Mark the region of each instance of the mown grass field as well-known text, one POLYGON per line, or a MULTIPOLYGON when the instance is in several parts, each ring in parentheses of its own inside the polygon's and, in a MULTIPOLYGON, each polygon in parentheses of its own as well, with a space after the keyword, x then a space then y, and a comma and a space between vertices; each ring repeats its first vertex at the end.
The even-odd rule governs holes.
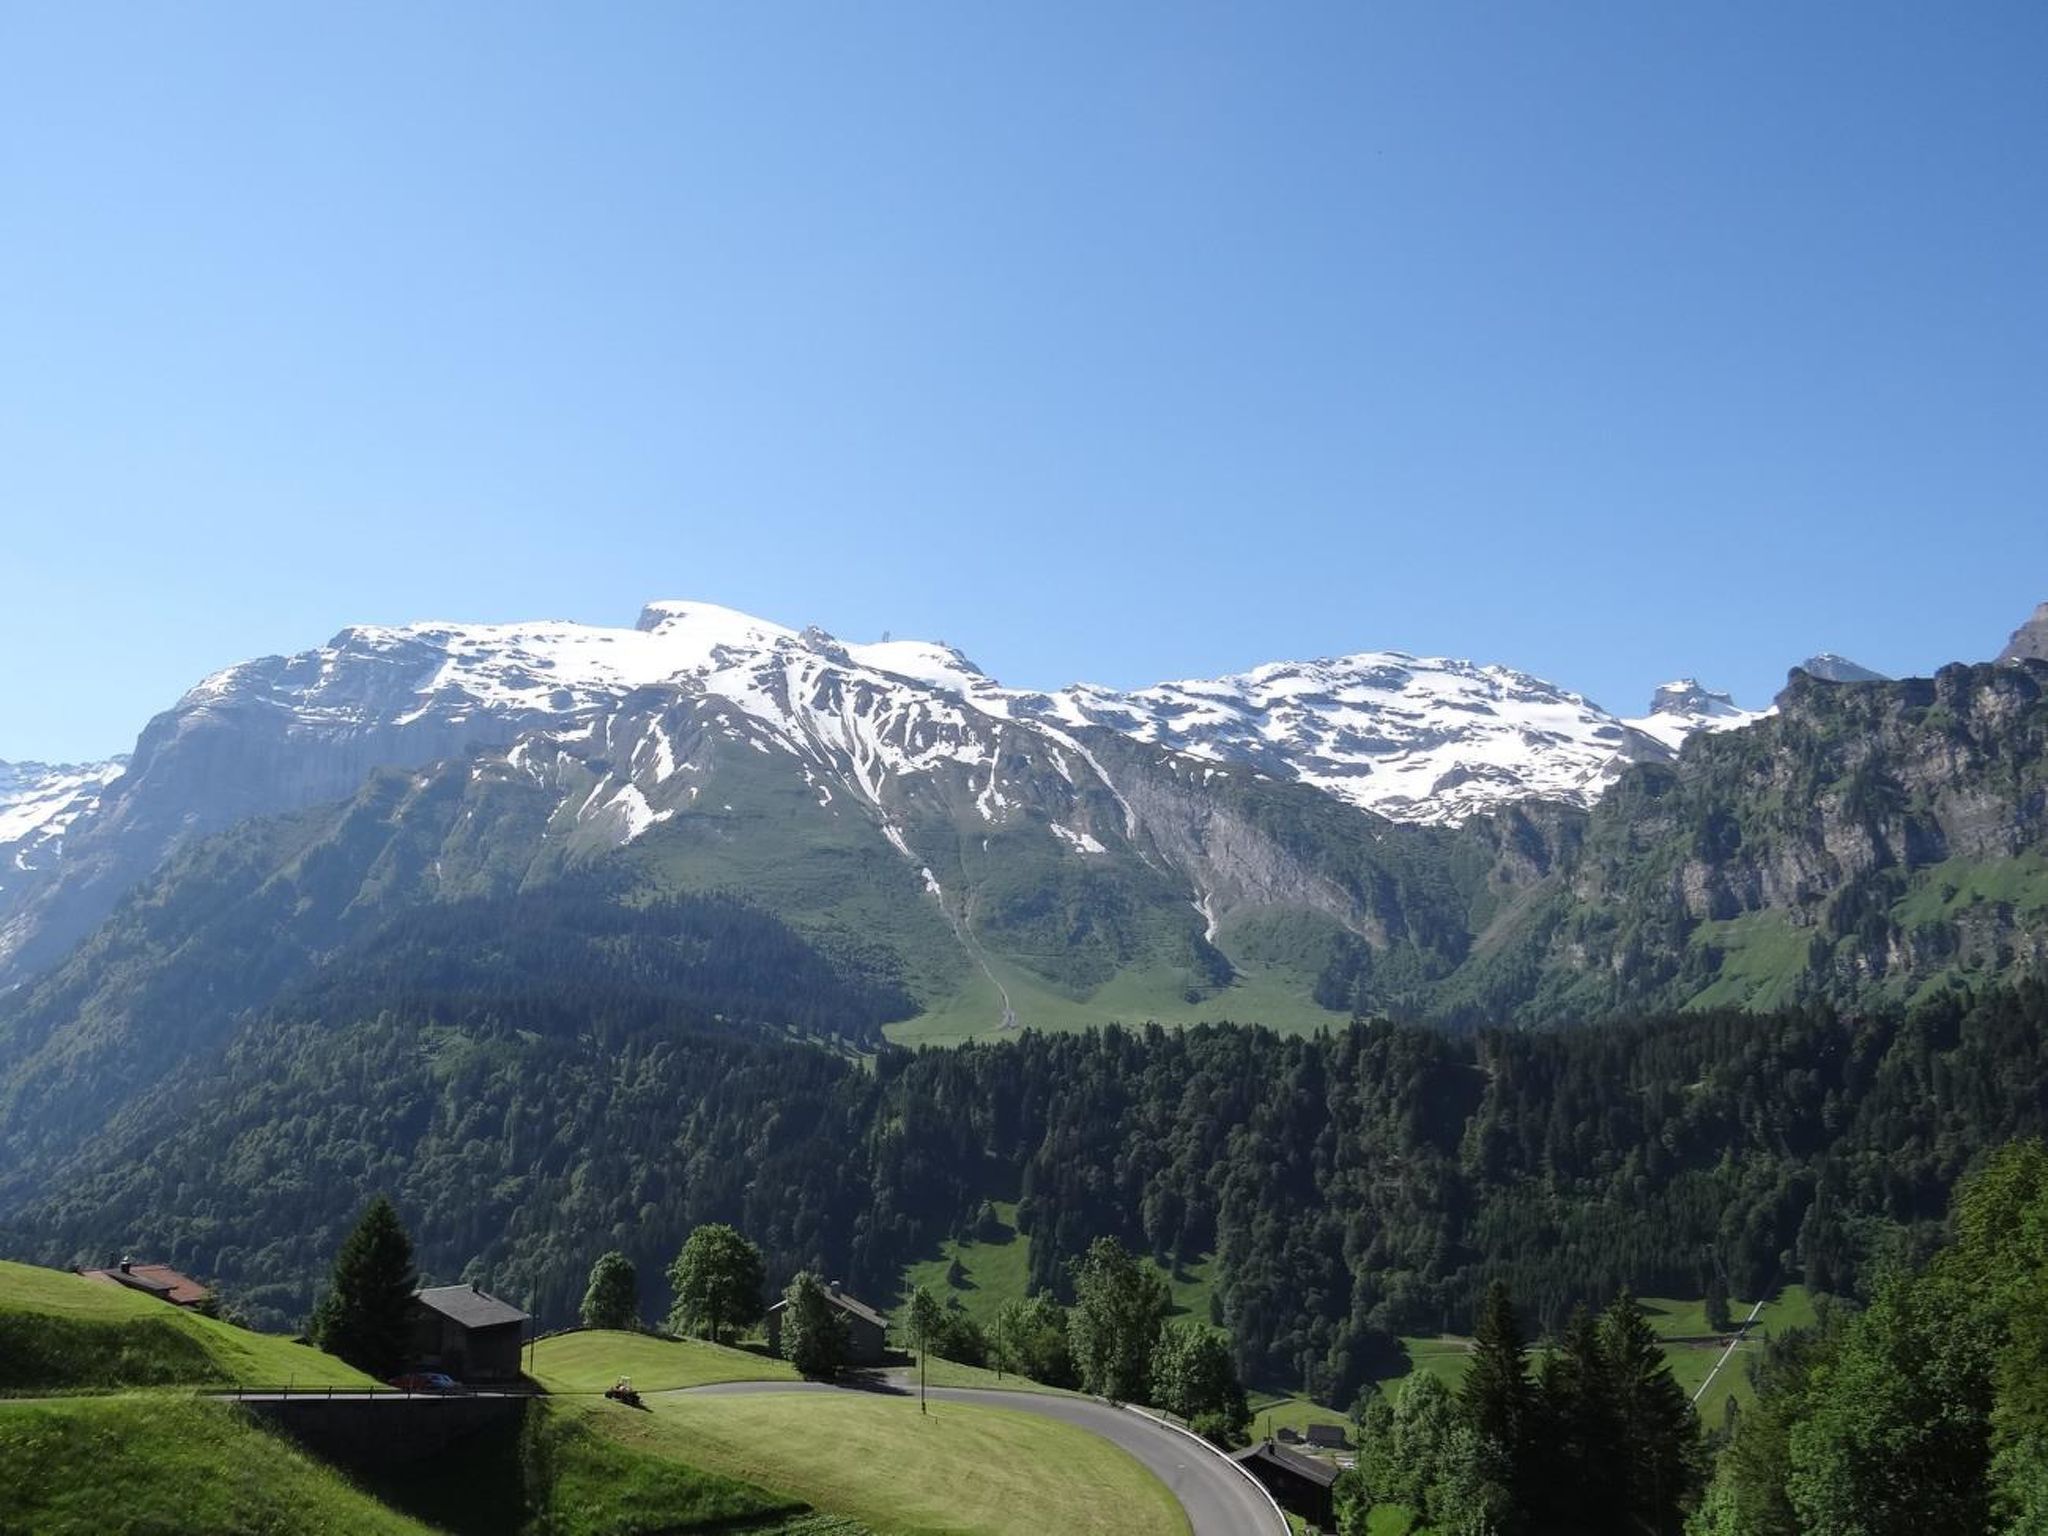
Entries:
MULTIPOLYGON (((1007 991, 1020 1027, 1059 1030, 1085 1029, 1115 1022, 1136 1026, 1150 1021, 1177 1028, 1204 1022, 1258 1023, 1286 1035, 1342 1026, 1349 1016, 1318 1007, 1291 973, 1272 967, 1245 965, 1230 985, 1191 1004, 1184 995, 1189 980, 1183 972, 1165 967, 1132 967, 1120 972, 1082 1001, 1062 995, 1026 971, 991 956, 991 966, 1007 991)), ((1001 1038, 1001 1002, 992 981, 976 971, 956 994, 915 1017, 884 1027, 889 1040, 902 1045, 949 1045, 977 1039, 1001 1038)))
POLYGON ((984 1536, 1041 1536, 1050 1531, 1121 1536, 1186 1536, 1185 1515, 1166 1487, 1130 1455, 1084 1430, 1027 1413, 937 1402, 925 1416, 914 1399, 856 1394, 793 1393, 740 1396, 688 1395, 657 1400, 646 1413, 605 1404, 610 1431, 635 1450, 685 1457, 702 1467, 852 1518, 883 1536, 928 1536, 935 1532, 974 1532, 984 1536))
POLYGON ((211 1536, 270 1536, 284 1532, 343 1532, 368 1536, 429 1536, 431 1528, 378 1502, 334 1471, 229 1405, 159 1392, 44 1401, 0 1401, 0 1531, 66 1536, 76 1533, 207 1533, 211 1536))
POLYGON ((532 1348, 532 1375, 552 1393, 603 1392, 621 1376, 630 1377, 635 1388, 645 1393, 742 1380, 797 1380, 797 1373, 783 1360, 697 1340, 671 1340, 640 1333, 603 1330, 582 1330, 539 1340, 532 1348))
POLYGON ((194 1314, 117 1285, 39 1267, 0 1261, 0 1394, 116 1389, 152 1386, 368 1386, 373 1379, 323 1352, 277 1336, 256 1333, 194 1314))

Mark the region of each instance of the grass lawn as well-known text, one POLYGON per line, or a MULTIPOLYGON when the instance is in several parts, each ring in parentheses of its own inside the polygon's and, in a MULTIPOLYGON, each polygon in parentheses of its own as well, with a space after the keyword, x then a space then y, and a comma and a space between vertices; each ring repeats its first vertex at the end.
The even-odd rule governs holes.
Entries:
POLYGON ((345 1532, 379 1536, 431 1536, 430 1528, 379 1503, 335 1472, 230 1405, 162 1394, 126 1394, 68 1400, 0 1402, 0 1530, 52 1536, 107 1532, 206 1532, 216 1536, 267 1536, 283 1532, 345 1532))
MULTIPOLYGON (((1728 1401, 1732 1398, 1746 1405, 1752 1396, 1747 1370, 1748 1360, 1762 1351, 1768 1338, 1815 1324, 1816 1317, 1812 1299, 1802 1286, 1788 1286, 1765 1303, 1752 1326, 1695 1405, 1703 1424, 1719 1427, 1728 1401)), ((1717 1335, 1707 1326, 1703 1302, 1643 1297, 1642 1302, 1658 1335, 1669 1341, 1664 1353, 1679 1385, 1691 1399, 1714 1372, 1728 1335, 1717 1335)), ((1748 1317, 1754 1302, 1730 1301, 1730 1313, 1737 1323, 1748 1317)))
POLYGON ((1300 1433, 1313 1423, 1333 1423, 1342 1425, 1348 1439, 1353 1433, 1345 1410, 1329 1408, 1299 1395, 1253 1393, 1248 1398, 1253 1414, 1252 1434, 1261 1438, 1286 1427, 1300 1433))
POLYGON ((206 1386, 362 1386, 374 1384, 369 1377, 325 1353, 277 1336, 260 1334, 191 1313, 117 1285, 51 1269, 0 1261, 0 1394, 179 1385, 206 1386))
MULTIPOLYGON (((1119 972, 1083 1001, 1062 995, 1031 973, 991 955, 991 966, 1007 991, 1020 1027, 1072 1031, 1113 1023, 1185 1026, 1203 1022, 1260 1023, 1282 1034, 1308 1034, 1317 1029, 1341 1027, 1350 1016, 1320 1008, 1292 975, 1271 967, 1245 965, 1230 985, 1191 1004, 1186 998, 1187 974, 1171 967, 1131 967, 1119 972)), ((1001 1004, 993 984, 977 971, 958 993, 913 1018, 884 1027, 889 1040, 904 1046, 952 1044, 1013 1034, 1000 1028, 1001 1004)))
POLYGON ((1043 1536, 1047 1532, 1137 1536, 1187 1536, 1186 1517, 1166 1487, 1130 1455, 1082 1429, 1026 1413, 941 1402, 922 1416, 914 1400, 883 1396, 793 1393, 735 1397, 687 1396, 657 1400, 650 1413, 594 1404, 621 1443, 653 1455, 667 1454, 859 1521, 881 1536, 929 1536, 938 1532, 993 1536, 1043 1536))
MULTIPOLYGON (((940 1387, 1006 1390, 1070 1396, 1083 1395, 1040 1383, 1012 1372, 1003 1373, 948 1360, 932 1355, 926 1369, 926 1385, 935 1388, 940 1387)), ((914 1391, 917 1379, 914 1355, 907 1380, 914 1391)))
POLYGON ((604 1330, 580 1330, 540 1340, 533 1347, 532 1375, 549 1391, 558 1393, 603 1392, 623 1374, 643 1393, 741 1380, 797 1380, 796 1371, 783 1360, 697 1340, 670 1340, 640 1333, 604 1330))

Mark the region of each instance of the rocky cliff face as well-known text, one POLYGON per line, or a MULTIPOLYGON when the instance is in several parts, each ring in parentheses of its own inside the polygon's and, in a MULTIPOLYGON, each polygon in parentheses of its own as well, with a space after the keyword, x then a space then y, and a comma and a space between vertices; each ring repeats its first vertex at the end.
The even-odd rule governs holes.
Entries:
POLYGON ((2015 631, 1998 657, 1999 662, 2027 659, 2048 661, 2048 603, 2042 603, 2026 623, 2015 631))
POLYGON ((1625 977, 1633 989, 1682 1002, 1734 971, 1772 986, 1774 996, 1851 991, 1864 984, 1920 985, 1950 968, 2005 970, 2043 951, 2048 907, 2048 663, 1946 667, 1932 679, 1841 686, 1796 671, 1773 716, 1750 729, 1696 740, 1676 766, 1635 769, 1588 821, 1584 854, 1568 877, 1572 913, 1553 949, 1553 960, 1582 974, 1625 977))

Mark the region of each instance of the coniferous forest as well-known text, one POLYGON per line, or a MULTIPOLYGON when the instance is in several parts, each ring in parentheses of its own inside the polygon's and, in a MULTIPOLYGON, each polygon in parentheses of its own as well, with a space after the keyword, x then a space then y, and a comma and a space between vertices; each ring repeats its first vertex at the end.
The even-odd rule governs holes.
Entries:
POLYGON ((615 1248, 653 1275, 695 1225, 730 1220, 762 1244, 773 1284, 811 1267, 886 1299, 909 1263, 970 1226, 986 1200, 1015 1200, 1036 1284, 1063 1296, 1071 1262, 1103 1235, 1175 1267, 1213 1256, 1217 1303, 1244 1377, 1344 1403, 1397 1359, 1397 1334, 1472 1329, 1490 1280, 1505 1281, 1530 1332, 1559 1335, 1577 1306, 1605 1307, 1618 1293, 1759 1295, 1791 1281, 1844 1297, 1873 1295, 1882 1273, 1933 1250, 1956 1182, 1997 1145, 2048 1130, 2048 987, 1948 993, 1908 1011, 1709 1013, 1464 1038, 1370 1021, 1304 1039, 1228 1026, 1025 1035, 996 1045, 854 1057, 736 1031, 725 1015, 671 1014, 642 994, 610 1004, 571 977, 433 994, 429 1006, 394 986, 364 1015, 338 1023, 330 995, 248 1021, 215 1063, 165 1084, 176 1117, 138 1116, 97 1143, 96 1159, 17 1212, 8 1251, 63 1263, 137 1245, 222 1282, 254 1319, 296 1325, 313 1302, 310 1285, 366 1197, 391 1193, 434 1280, 473 1279, 566 1323, 596 1255, 615 1248))

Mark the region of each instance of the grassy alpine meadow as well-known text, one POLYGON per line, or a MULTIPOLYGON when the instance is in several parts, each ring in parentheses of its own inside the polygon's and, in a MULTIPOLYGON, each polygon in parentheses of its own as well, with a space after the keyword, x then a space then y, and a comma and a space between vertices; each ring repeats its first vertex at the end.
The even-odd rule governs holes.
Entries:
POLYGON ((0 1531, 56 1536, 105 1532, 207 1532, 211 1536, 268 1536, 284 1532, 344 1532, 376 1536, 431 1536, 431 1528, 384 1505, 230 1404, 152 1392, 42 1401, 0 1401, 0 1531))
MULTIPOLYGON (((954 1302, 975 1321, 986 1327, 1007 1302, 1025 1299, 1029 1291, 1030 1238, 1016 1230, 1016 1202, 992 1201, 1000 1229, 988 1238, 945 1239, 935 1257, 907 1266, 904 1278, 905 1293, 922 1284, 945 1306, 954 1302), (959 1263, 962 1283, 956 1285, 949 1277, 954 1263, 959 1263)), ((1214 1257, 1205 1257, 1175 1272, 1153 1264, 1168 1284, 1174 1318, 1210 1323, 1216 1282, 1214 1257)))
POLYGON ((800 1498, 766 1489, 696 1464, 686 1447, 647 1444, 619 1433, 619 1413, 642 1419, 646 1415, 600 1402, 537 1398, 527 1403, 516 1423, 470 1435, 441 1454, 381 1478, 373 1485, 385 1501, 449 1536, 629 1536, 633 1533, 715 1533, 726 1536, 868 1536, 859 1522, 813 1509, 800 1498))
POLYGON ((624 1375, 641 1392, 663 1391, 726 1382, 754 1380, 798 1380, 797 1373, 785 1360, 692 1339, 669 1339, 643 1333, 607 1330, 580 1330, 542 1339, 532 1346, 532 1376, 552 1393, 603 1392, 624 1375))
POLYGON ((1186 1516, 1165 1486, 1129 1454, 1084 1430, 1029 1413, 937 1402, 925 1416, 914 1399, 858 1394, 790 1393, 737 1396, 689 1395, 658 1400, 648 1412, 600 1404, 608 1430, 633 1450, 678 1458, 859 1522, 880 1536, 927 1536, 938 1531, 977 1536, 1041 1536, 1048 1531, 1124 1536, 1187 1536, 1186 1516))
POLYGON ((0 1260, 0 1394, 113 1389, 155 1386, 370 1386, 373 1379, 318 1349, 201 1316, 114 1284, 46 1268, 0 1260))

